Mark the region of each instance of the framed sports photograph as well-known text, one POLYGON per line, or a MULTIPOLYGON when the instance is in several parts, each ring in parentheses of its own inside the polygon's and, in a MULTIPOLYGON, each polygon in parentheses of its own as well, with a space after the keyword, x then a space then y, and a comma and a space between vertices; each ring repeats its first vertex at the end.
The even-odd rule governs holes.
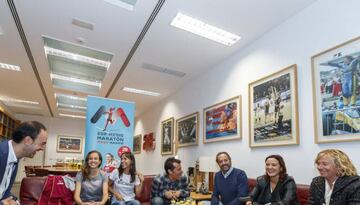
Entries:
POLYGON ((203 143, 214 142, 225 140, 241 139, 241 122, 240 118, 241 114, 241 106, 240 101, 241 97, 237 96, 232 98, 216 104, 203 109, 204 123, 203 122, 204 132, 203 143))
POLYGON ((82 151, 83 142, 83 138, 81 137, 68 136, 62 135, 58 135, 57 140, 57 152, 77 153, 81 153, 82 151))
POLYGON ((174 118, 172 117, 161 122, 161 154, 164 155, 171 155, 173 154, 174 136, 174 118))
POLYGON ((275 146, 294 145, 299 144, 298 114, 297 95, 297 67, 295 64, 249 84, 249 143, 250 147, 260 147, 275 146))
POLYGON ((199 112, 196 112, 176 120, 176 138, 178 146, 179 147, 183 147, 187 146, 196 145, 198 144, 199 126, 198 122, 199 118, 199 112))
POLYGON ((140 154, 141 152, 142 138, 141 134, 134 136, 133 141, 133 153, 136 154, 140 154))
POLYGON ((359 96, 360 90, 359 78, 360 70, 359 64, 360 56, 360 37, 357 37, 313 56, 311 57, 312 67, 314 111, 314 117, 315 143, 325 143, 351 141, 356 140, 360 140, 360 100, 359 96))

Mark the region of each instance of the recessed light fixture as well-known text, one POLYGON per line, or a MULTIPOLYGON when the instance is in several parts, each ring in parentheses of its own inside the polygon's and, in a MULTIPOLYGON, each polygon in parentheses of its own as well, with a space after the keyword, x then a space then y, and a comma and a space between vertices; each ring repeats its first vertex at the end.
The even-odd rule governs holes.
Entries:
POLYGON ((19 99, 11 98, 0 96, 0 100, 3 101, 8 102, 21 103, 26 104, 39 105, 39 102, 24 100, 19 99))
POLYGON ((126 87, 123 87, 122 90, 128 92, 134 93, 147 95, 154 96, 159 96, 160 94, 160 93, 149 91, 138 89, 126 87))
POLYGON ((104 67, 108 70, 110 66, 111 63, 109 61, 105 61, 89 57, 82 55, 69 52, 53 48, 45 46, 44 48, 46 54, 60 57, 70 59, 72 60, 90 64, 99 66, 104 67))
POLYGON ((223 44, 229 46, 230 46, 237 42, 240 38, 238 35, 228 32, 224 30, 208 24, 199 20, 186 15, 179 12, 176 16, 171 23, 172 26, 179 28, 198 35, 209 39, 223 44))
POLYGON ((86 110, 87 108, 83 106, 74 105, 61 103, 57 103, 57 107, 59 107, 59 106, 68 108, 79 109, 86 110))
POLYGON ((0 68, 11 70, 16 71, 21 71, 21 68, 19 66, 13 65, 2 63, 0 63, 0 68))
POLYGON ((103 0, 106 2, 119 7, 132 11, 133 10, 137 0, 103 0))
POLYGON ((59 115, 65 117, 78 118, 85 119, 86 117, 87 116, 77 115, 73 115, 67 114, 59 113, 59 115))
POLYGON ((58 93, 55 93, 55 97, 64 97, 69 99, 83 101, 87 101, 87 100, 86 98, 70 95, 58 93))
POLYGON ((101 86, 101 82, 85 80, 83 79, 71 77, 55 74, 51 73, 50 75, 51 79, 56 79, 61 80, 68 81, 76 83, 84 84, 86 85, 95 86, 100 88, 101 86))

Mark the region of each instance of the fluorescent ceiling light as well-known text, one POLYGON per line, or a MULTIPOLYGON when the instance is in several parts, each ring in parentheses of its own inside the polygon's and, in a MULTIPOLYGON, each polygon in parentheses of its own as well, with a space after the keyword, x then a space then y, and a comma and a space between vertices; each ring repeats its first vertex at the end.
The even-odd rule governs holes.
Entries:
POLYGON ((46 54, 56 56, 73 60, 81 62, 99 66, 104 67, 108 70, 110 66, 111 63, 109 61, 105 61, 89 57, 82 55, 77 54, 61 50, 45 46, 44 48, 46 54))
POLYGON ((80 97, 71 95, 63 94, 59 93, 55 93, 55 97, 64 97, 69 99, 83 101, 87 101, 87 99, 85 98, 80 97))
POLYGON ((5 97, 0 96, 0 100, 2 101, 9 102, 19 103, 28 104, 39 105, 39 102, 31 101, 24 100, 11 98, 5 97))
POLYGON ((85 116, 77 115, 73 115, 60 113, 59 115, 64 117, 79 118, 84 119, 87 117, 85 116))
POLYGON ((128 92, 134 93, 147 95, 154 96, 158 96, 161 94, 159 93, 154 92, 138 89, 126 87, 123 87, 122 90, 128 92))
POLYGON ((84 106, 73 105, 61 103, 57 103, 57 107, 61 106, 64 107, 77 109, 81 109, 85 110, 88 109, 84 106))
POLYGON ((68 81, 76 83, 84 84, 86 85, 95 86, 100 88, 101 86, 101 82, 93 81, 86 80, 78 78, 70 77, 60 75, 51 73, 50 75, 51 79, 56 79, 61 80, 68 81))
POLYGON ((13 65, 2 63, 0 63, 0 68, 11 70, 17 71, 21 71, 21 68, 19 66, 13 65))
POLYGON ((119 7, 132 11, 134 8, 134 6, 137 0, 103 0, 106 2, 119 7))
POLYGON ((223 44, 226 45, 230 46, 237 42, 240 38, 240 36, 234 34, 221 29, 198 20, 191 17, 183 14, 179 12, 176 16, 171 23, 172 26, 185 30, 198 35, 209 39, 223 44))

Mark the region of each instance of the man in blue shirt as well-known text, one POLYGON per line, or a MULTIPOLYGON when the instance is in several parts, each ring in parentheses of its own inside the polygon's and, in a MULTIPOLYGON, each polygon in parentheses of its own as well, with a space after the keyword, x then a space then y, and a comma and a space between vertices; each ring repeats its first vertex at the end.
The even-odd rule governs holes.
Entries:
POLYGON ((219 152, 216 156, 216 161, 219 166, 221 170, 215 174, 214 190, 211 201, 211 205, 219 205, 220 200, 223 205, 241 205, 240 197, 244 197, 248 196, 248 190, 247 175, 243 170, 232 167, 231 158, 227 152, 219 152))
POLYGON ((151 205, 165 205, 169 204, 173 200, 178 200, 187 198, 190 194, 188 187, 187 178, 183 173, 181 166, 181 161, 173 157, 169 157, 165 162, 164 166, 165 174, 156 176, 153 181, 152 185, 151 196, 151 205))

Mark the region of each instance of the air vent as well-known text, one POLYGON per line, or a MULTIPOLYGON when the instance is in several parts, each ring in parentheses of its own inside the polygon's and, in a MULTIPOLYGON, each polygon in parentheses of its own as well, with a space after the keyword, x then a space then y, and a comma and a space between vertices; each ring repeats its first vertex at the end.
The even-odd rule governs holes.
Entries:
POLYGON ((76 26, 90 30, 94 30, 94 25, 91 23, 87 22, 77 19, 72 19, 72 24, 76 26))
POLYGON ((155 71, 166 74, 178 77, 183 77, 187 74, 179 71, 173 70, 166 68, 151 64, 147 63, 143 63, 142 68, 145 69, 153 71, 155 71))

